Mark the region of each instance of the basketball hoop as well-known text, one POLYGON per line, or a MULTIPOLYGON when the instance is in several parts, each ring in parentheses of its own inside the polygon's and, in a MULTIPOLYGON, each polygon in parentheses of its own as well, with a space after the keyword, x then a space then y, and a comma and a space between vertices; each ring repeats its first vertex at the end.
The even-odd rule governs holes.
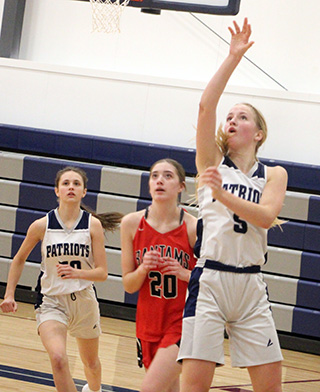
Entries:
POLYGON ((92 32, 102 32, 107 33, 120 32, 120 21, 121 15, 124 9, 128 4, 130 0, 90 0, 92 8, 92 32))

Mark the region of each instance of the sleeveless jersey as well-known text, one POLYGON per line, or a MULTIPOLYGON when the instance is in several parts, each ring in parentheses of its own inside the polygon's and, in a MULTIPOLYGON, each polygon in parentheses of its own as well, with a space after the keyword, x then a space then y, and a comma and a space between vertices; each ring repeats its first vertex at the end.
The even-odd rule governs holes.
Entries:
MULTIPOLYGON (((205 185, 198 190, 199 211, 197 229, 197 240, 195 248, 195 253, 198 258, 197 266, 202 267, 207 259, 218 261, 225 264, 237 267, 245 267, 264 264, 267 250, 267 229, 255 226, 243 220, 220 202, 212 198, 212 189, 205 185)), ((229 157, 224 157, 218 167, 222 177, 223 184, 223 188, 241 198, 258 204, 267 180, 267 167, 260 162, 256 162, 248 174, 245 174, 236 167, 229 157)))
MULTIPOLYGON (((149 272, 142 286, 139 291, 136 316, 136 331, 137 337, 143 340, 154 342, 159 340, 167 333, 181 334, 183 309, 185 304, 188 283, 179 279, 175 276, 162 274, 160 269, 156 269, 149 272)), ((151 227, 143 216, 142 217, 133 242, 135 262, 137 266, 141 264, 145 253, 151 250, 158 250, 162 257, 171 257, 177 260, 185 269, 192 270, 195 265, 196 261, 193 254, 193 249, 189 243, 186 223, 183 221, 181 225, 174 229, 166 233, 160 233, 151 227)))
POLYGON ((61 219, 57 209, 50 211, 47 215, 47 228, 41 246, 42 258, 39 281, 41 287, 37 289, 43 294, 50 295, 60 295, 73 293, 84 289, 92 285, 91 281, 80 279, 67 279, 65 280, 58 276, 56 266, 58 263, 67 264, 75 268, 84 269, 90 269, 94 268, 93 258, 91 244, 90 228, 91 214, 84 210, 80 210, 79 216, 74 225, 71 229, 66 228, 61 219))

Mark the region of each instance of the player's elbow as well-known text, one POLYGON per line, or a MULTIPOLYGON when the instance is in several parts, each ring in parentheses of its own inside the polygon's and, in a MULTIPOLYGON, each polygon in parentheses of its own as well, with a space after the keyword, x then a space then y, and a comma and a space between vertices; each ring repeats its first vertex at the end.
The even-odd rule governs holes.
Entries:
POLYGON ((200 103, 199 104, 199 117, 204 115, 209 111, 211 112, 212 110, 204 99, 201 99, 200 103))
POLYGON ((267 214, 263 216, 263 218, 260 223, 259 226, 265 229, 267 229, 271 228, 274 224, 274 222, 276 218, 273 214, 267 214))
POLYGON ((130 294, 132 294, 138 291, 139 289, 138 287, 138 290, 135 284, 134 284, 124 276, 123 275, 122 280, 123 286, 125 291, 130 294))
POLYGON ((99 274, 99 279, 96 281, 104 282, 108 277, 108 271, 104 270, 99 274))
POLYGON ((136 288, 129 284, 126 284, 123 280, 123 285, 124 289, 127 293, 132 294, 136 292, 137 291, 136 288))

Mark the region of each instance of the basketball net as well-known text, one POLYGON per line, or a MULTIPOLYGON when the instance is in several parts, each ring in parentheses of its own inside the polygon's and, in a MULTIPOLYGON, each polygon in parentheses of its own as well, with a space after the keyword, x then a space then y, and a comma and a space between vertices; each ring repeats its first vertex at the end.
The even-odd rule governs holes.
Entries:
POLYGON ((90 0, 92 8, 92 32, 102 32, 107 33, 120 32, 120 21, 121 15, 124 9, 128 4, 130 0, 90 0))

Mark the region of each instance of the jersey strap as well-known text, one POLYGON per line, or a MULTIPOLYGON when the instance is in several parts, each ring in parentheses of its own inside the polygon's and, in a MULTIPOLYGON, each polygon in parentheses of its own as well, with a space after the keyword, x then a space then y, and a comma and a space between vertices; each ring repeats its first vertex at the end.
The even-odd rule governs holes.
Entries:
MULTIPOLYGON (((184 210, 182 207, 180 211, 179 225, 181 225, 183 223, 184 215, 184 210)), ((147 208, 145 210, 144 218, 146 219, 148 218, 149 210, 149 206, 147 206, 147 208)))
POLYGON ((82 216, 75 230, 81 230, 88 229, 89 227, 89 219, 90 213, 85 210, 83 210, 82 216))
POLYGON ((47 214, 48 218, 48 229, 61 230, 62 230, 62 228, 60 224, 57 219, 56 215, 55 214, 55 210, 52 210, 47 214))
POLYGON ((261 269, 259 265, 255 265, 246 267, 237 267, 230 265, 225 264, 217 261, 207 259, 204 265, 204 267, 210 269, 223 271, 237 273, 247 273, 251 274, 254 273, 258 273, 262 270, 261 269))

